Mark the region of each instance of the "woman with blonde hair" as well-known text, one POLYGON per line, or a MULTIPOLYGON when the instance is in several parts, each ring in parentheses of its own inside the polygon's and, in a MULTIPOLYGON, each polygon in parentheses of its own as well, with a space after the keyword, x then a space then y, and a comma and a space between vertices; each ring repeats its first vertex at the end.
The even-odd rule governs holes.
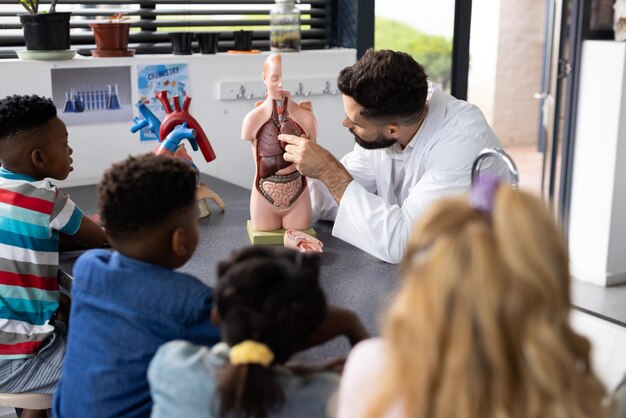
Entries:
POLYGON ((548 208, 536 197, 503 184, 490 177, 482 177, 469 198, 450 198, 439 201, 426 214, 413 233, 402 266, 404 280, 387 313, 383 328, 383 338, 363 341, 351 353, 342 378, 339 394, 339 418, 379 418, 383 417, 452 418, 601 418, 608 414, 602 402, 607 393, 593 371, 590 361, 590 342, 572 330, 569 322, 570 302, 568 258, 561 234, 548 208))

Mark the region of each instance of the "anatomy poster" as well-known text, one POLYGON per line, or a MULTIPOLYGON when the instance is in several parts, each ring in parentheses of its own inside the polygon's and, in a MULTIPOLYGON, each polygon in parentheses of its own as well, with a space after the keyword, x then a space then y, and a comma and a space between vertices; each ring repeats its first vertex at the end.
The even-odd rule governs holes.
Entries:
POLYGON ((52 96, 60 118, 69 126, 75 125, 98 124, 116 122, 131 122, 133 114, 131 99, 131 66, 112 66, 110 67, 55 68, 51 69, 52 96))
MULTIPOLYGON (((156 93, 163 90, 167 91, 170 102, 173 108, 172 96, 180 95, 180 100, 181 106, 190 89, 188 68, 187 64, 161 64, 159 65, 141 65, 137 67, 138 96, 155 115, 158 119, 163 120, 165 112, 160 102, 156 97, 156 93)), ((141 141, 154 140, 158 140, 157 136, 146 127, 140 131, 141 141)))

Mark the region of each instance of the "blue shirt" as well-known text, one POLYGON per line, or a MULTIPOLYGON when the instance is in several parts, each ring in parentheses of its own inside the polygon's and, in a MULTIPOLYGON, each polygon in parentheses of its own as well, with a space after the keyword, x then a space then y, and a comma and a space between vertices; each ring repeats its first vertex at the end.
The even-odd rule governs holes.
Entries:
POLYGON ((219 331, 210 323, 210 313, 213 302, 213 291, 193 276, 129 258, 119 253, 102 250, 91 250, 82 255, 75 264, 70 323, 66 355, 61 380, 55 393, 52 416, 59 418, 96 418, 105 417, 128 418, 149 417, 152 405, 146 373, 150 361, 160 346, 170 340, 183 339, 209 346, 219 341, 219 331))
MULTIPOLYGON (((194 345, 185 341, 174 341, 161 346, 150 365, 148 374, 154 405, 151 418, 187 417, 192 418, 218 418, 219 400, 213 395, 216 389, 218 374, 222 366, 228 362, 228 347, 224 342, 210 348, 194 345)), ((339 386, 339 375, 331 372, 317 372, 304 377, 295 375, 282 366, 273 366, 274 380, 283 388, 284 398, 283 407, 278 411, 270 411, 267 418, 324 418, 328 416, 328 402, 339 386)))

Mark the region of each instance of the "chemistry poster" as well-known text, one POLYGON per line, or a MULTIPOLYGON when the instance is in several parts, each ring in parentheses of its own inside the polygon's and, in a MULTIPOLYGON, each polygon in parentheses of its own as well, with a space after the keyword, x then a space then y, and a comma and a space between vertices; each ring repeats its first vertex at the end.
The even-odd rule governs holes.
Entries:
MULTIPOLYGON (((143 101, 150 110, 161 120, 163 120, 165 113, 161 104, 155 96, 158 91, 166 90, 171 104, 173 96, 179 95, 181 106, 190 89, 188 68, 186 64, 163 64, 157 65, 137 66, 138 92, 139 100, 143 101)), ((144 128, 141 132, 141 141, 157 140, 157 136, 150 132, 148 128, 144 128)))
POLYGON ((131 86, 131 66, 114 66, 112 67, 55 68, 51 69, 52 94, 54 103, 57 108, 58 115, 68 126, 117 122, 132 122, 133 110, 131 86))

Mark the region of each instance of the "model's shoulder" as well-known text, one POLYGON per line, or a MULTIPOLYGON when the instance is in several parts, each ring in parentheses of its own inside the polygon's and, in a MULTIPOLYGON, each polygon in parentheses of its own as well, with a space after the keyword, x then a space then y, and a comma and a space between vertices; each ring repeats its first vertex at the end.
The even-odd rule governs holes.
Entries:
POLYGON ((244 120, 248 119, 252 119, 267 115, 271 115, 272 110, 271 101, 265 100, 258 105, 253 108, 245 115, 244 120))
POLYGON ((267 101, 265 101, 247 113, 244 118, 242 124, 242 139, 249 140, 254 139, 258 131, 265 121, 269 120, 272 112, 271 105, 267 105, 267 101))
POLYGON ((306 119, 313 119, 314 121, 315 117, 313 111, 309 109, 303 107, 295 101, 291 101, 288 108, 290 115, 295 116, 297 115, 298 117, 306 119))

